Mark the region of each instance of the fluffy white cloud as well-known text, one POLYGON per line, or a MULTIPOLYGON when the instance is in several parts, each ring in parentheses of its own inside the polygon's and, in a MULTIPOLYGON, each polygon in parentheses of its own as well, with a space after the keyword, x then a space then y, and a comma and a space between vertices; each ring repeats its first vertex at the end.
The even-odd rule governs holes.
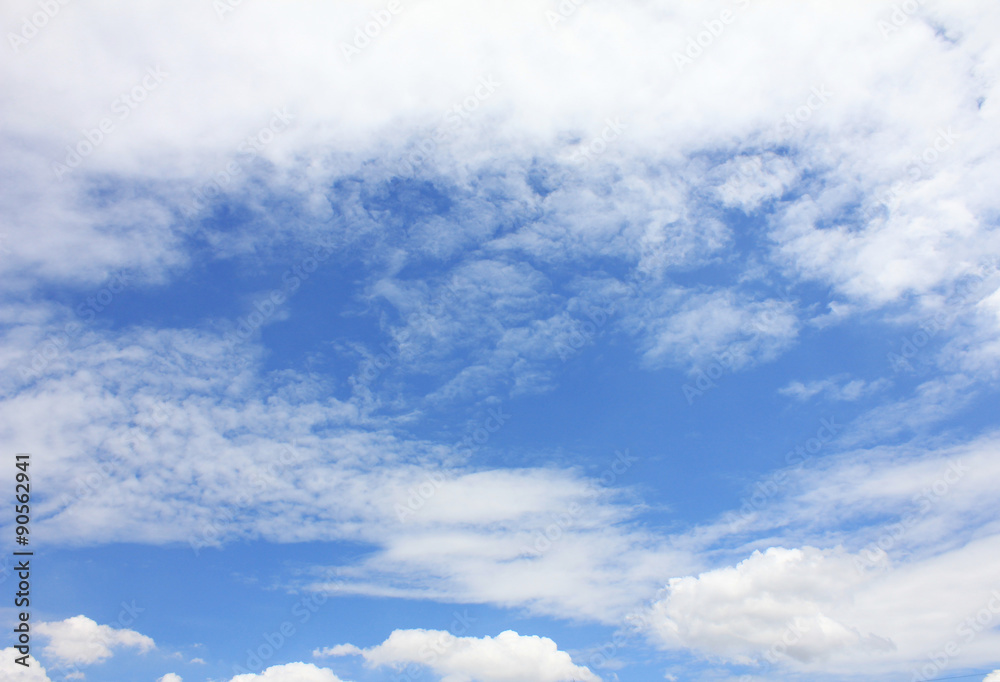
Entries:
POLYGON ((44 667, 33 657, 29 656, 28 660, 29 666, 25 667, 15 662, 16 658, 23 655, 11 646, 0 651, 1 658, 0 663, 0 679, 7 680, 15 680, 27 682, 51 682, 44 667))
POLYGON ((803 451, 790 453, 805 461, 758 482, 738 513, 725 514, 720 521, 675 538, 675 542, 731 558, 712 569, 671 579, 649 614, 647 625, 655 641, 668 648, 692 649, 728 660, 833 674, 864 670, 872 674, 912 667, 947 645, 951 662, 977 668, 989 663, 1000 642, 993 625, 1000 622, 1000 595, 992 567, 1000 558, 1000 528, 995 490, 1000 471, 996 433, 967 443, 935 449, 922 444, 875 448, 821 458, 803 451))
POLYGON ((372 666, 388 666, 414 663, 427 666, 442 677, 442 682, 520 682, 528 679, 540 682, 599 682, 599 678, 586 667, 574 665, 568 653, 559 650, 555 642, 548 638, 535 636, 523 636, 508 630, 494 637, 457 637, 446 631, 417 629, 393 631, 386 642, 364 650, 350 645, 340 645, 315 652, 319 656, 361 655, 372 666))
POLYGON ((807 663, 843 650, 855 657, 859 651, 890 650, 895 646, 890 638, 860 631, 853 622, 843 620, 838 603, 865 578, 855 568, 853 557, 839 552, 823 551, 815 548, 787 549, 775 547, 755 554, 733 567, 718 569, 695 576, 673 579, 668 583, 666 596, 652 605, 653 629, 666 645, 706 650, 740 663, 755 662, 761 657, 771 663, 791 659, 807 663))
POLYGON ((983 682, 1000 682, 1000 670, 995 670, 984 678, 983 682))
POLYGON ((183 682, 182 678, 178 675, 174 673, 168 673, 158 679, 157 682, 183 682))
POLYGON ((113 656, 113 649, 126 648, 134 648, 144 653, 156 647, 151 638, 133 630, 101 625, 81 614, 61 621, 39 623, 36 627, 36 632, 46 638, 48 642, 43 650, 44 654, 60 663, 68 665, 88 665, 102 662, 113 656))
POLYGON ((330 670, 325 668, 320 668, 314 665, 300 662, 294 662, 288 664, 269 667, 259 674, 244 674, 233 677, 229 682, 341 682, 343 681, 330 670))

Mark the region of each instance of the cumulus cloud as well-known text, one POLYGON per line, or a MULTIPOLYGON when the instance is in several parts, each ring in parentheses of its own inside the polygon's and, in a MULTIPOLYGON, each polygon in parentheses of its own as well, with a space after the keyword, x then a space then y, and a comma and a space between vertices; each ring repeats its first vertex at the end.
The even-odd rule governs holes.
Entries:
POLYGON ((49 641, 42 652, 62 664, 69 665, 81 664, 88 665, 102 662, 112 657, 113 650, 123 648, 135 648, 144 653, 156 647, 152 639, 133 630, 101 625, 83 615, 79 615, 60 621, 39 623, 35 630, 49 641))
POLYGON ((168 673, 158 679, 157 682, 183 682, 182 678, 178 675, 174 673, 168 673))
POLYGON ((1000 559, 1000 528, 996 522, 995 482, 1000 474, 996 433, 966 443, 936 448, 921 444, 865 449, 824 457, 791 451, 801 461, 760 481, 739 512, 674 538, 676 543, 727 558, 708 569, 670 579, 645 621, 654 641, 669 649, 692 649, 733 662, 834 674, 866 669, 871 674, 901 669, 955 639, 955 663, 971 667, 988 665, 1000 639, 992 624, 1000 621, 1000 598, 990 566, 1000 559))
POLYGON ((653 627, 662 642, 669 646, 706 650, 740 663, 757 662, 762 659, 772 663, 789 659, 805 662, 826 658, 832 653, 893 649, 894 645, 890 638, 861 631, 841 614, 838 604, 864 577, 856 570, 851 555, 809 547, 798 549, 774 547, 752 555, 735 566, 670 580, 666 589, 667 594, 652 606, 653 627))
POLYGON ((300 662, 294 662, 288 664, 269 667, 259 674, 243 674, 233 677, 229 682, 341 682, 343 681, 330 670, 325 668, 320 668, 314 665, 300 662))
POLYGON ((23 655, 11 646, 0 651, 1 656, 0 661, 0 679, 9 680, 15 680, 27 682, 52 682, 48 676, 44 667, 34 657, 28 656, 29 667, 25 667, 15 662, 15 659, 23 655))
POLYGON ((520 682, 527 679, 543 682, 599 682, 600 678, 585 667, 574 665, 568 653, 559 650, 555 642, 546 637, 524 636, 508 629, 495 637, 456 637, 448 631, 414 629, 393 631, 386 642, 364 650, 350 645, 340 645, 315 652, 319 656, 361 655, 371 666, 390 666, 414 663, 431 668, 445 682, 520 682))
MULTIPOLYGON (((800 317, 829 307, 828 320, 927 326, 941 310, 955 309, 924 356, 953 376, 921 383, 916 396, 869 414, 860 430, 881 436, 939 418, 1000 370, 1000 303, 994 278, 965 293, 956 290, 1000 255, 997 210, 1000 9, 993 3, 927 0, 898 30, 879 31, 893 9, 863 0, 751 3, 695 61, 679 69, 674 55, 723 8, 720 3, 584 3, 554 28, 536 1, 514 0, 493 6, 450 0, 409 5, 359 58, 347 62, 341 45, 370 15, 364 2, 302 6, 242 2, 221 21, 210 2, 164 1, 70 6, 0 65, 0 82, 19 97, 2 100, 1 284, 12 302, 2 308, 0 436, 16 450, 59 453, 38 465, 59 495, 39 498, 39 529, 65 543, 350 539, 375 546, 338 589, 377 594, 448 596, 609 623, 673 575, 676 591, 658 602, 662 642, 729 657, 760 658, 784 623, 805 629, 781 656, 800 665, 842 655, 892 658, 879 637, 892 635, 898 662, 921 657, 951 625, 920 615, 886 582, 867 617, 822 594, 828 588, 844 598, 868 588, 838 570, 886 535, 894 545, 893 578, 919 596, 926 613, 976 612, 986 578, 978 573, 954 587, 948 572, 995 564, 995 446, 978 442, 962 495, 925 496, 932 508, 911 518, 913 499, 946 475, 948 455, 932 445, 835 457, 815 475, 793 472, 746 522, 666 535, 629 524, 640 505, 609 492, 594 494, 578 473, 546 467, 499 471, 471 467, 449 444, 405 438, 383 407, 413 416, 438 403, 551 388, 565 348, 580 349, 602 334, 624 334, 649 371, 696 370, 714 361, 733 371, 775 359, 799 342, 800 317), (79 326, 72 309, 38 302, 36 292, 64 286, 80 300, 100 295, 121 268, 138 288, 178 281, 201 259, 253 263, 310 246, 321 236, 366 265, 358 296, 402 360, 367 380, 363 371, 378 352, 357 345, 361 371, 334 391, 311 375, 263 373, 259 336, 235 349, 199 318, 173 329, 79 326), (442 142, 431 136, 484 80, 498 83, 442 142), (123 120, 111 108, 153 69, 164 78, 123 120), (252 155, 243 144, 271 125, 278 108, 291 121, 252 155), (246 212, 241 230, 219 229, 208 217, 221 206, 246 212), (75 151, 105 118, 116 127, 90 154, 75 151), (687 602, 736 619, 715 625, 680 609, 687 602), (727 607, 724 586, 769 597, 727 607), (86 157, 58 180, 52 168, 75 152, 86 157), (433 493, 408 505, 431 471, 433 493), (786 592, 766 581, 767 569, 787 578, 786 592), (587 314, 616 302, 601 324, 587 314), (777 298, 777 282, 794 288, 795 296, 777 298), (735 550, 706 540, 737 537, 735 550), (270 466, 288 451, 294 466, 270 466), (601 43, 600 59, 580 47, 601 43), (294 48, 261 51, 262 41, 294 48)), ((882 384, 834 378, 786 385, 785 396, 852 400, 875 394, 882 384)), ((27 0, 0 6, 6 25, 18 26, 38 5, 27 0)), ((104 661, 114 646, 145 646, 137 639, 66 655, 104 661)), ((972 660, 997 642, 985 632, 965 654, 972 660)))

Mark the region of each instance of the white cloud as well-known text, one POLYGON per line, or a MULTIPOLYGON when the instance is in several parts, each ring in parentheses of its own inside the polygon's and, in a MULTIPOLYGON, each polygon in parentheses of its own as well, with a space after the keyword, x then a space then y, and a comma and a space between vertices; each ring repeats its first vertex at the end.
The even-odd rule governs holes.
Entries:
POLYGON ((15 662, 15 659, 23 655, 14 648, 10 647, 0 651, 0 679, 7 680, 14 680, 26 682, 51 682, 44 667, 33 657, 29 656, 27 661, 30 665, 26 667, 15 662))
POLYGON ((524 636, 509 630, 494 637, 457 637, 446 631, 417 629, 393 631, 386 642, 364 650, 350 645, 340 645, 317 652, 321 656, 361 655, 372 666, 389 666, 413 663, 427 666, 442 677, 442 682, 519 682, 530 679, 539 682, 599 682, 599 678, 586 667, 574 665, 568 653, 559 650, 555 642, 546 637, 524 636))
POLYGON ((800 401, 806 401, 820 394, 826 395, 830 400, 841 401, 855 401, 866 395, 878 392, 887 387, 892 382, 885 378, 869 381, 858 379, 849 380, 844 377, 832 377, 827 379, 810 381, 805 383, 796 380, 779 389, 779 393, 793 398, 800 401))
POLYGON ((287 664, 269 667, 260 674, 244 674, 233 677, 229 682, 343 682, 331 670, 300 662, 295 662, 287 664))
POLYGON ((112 657, 114 649, 125 648, 134 648, 144 653, 156 647, 152 639, 133 630, 101 625, 81 614, 61 621, 40 623, 35 627, 38 633, 49 640, 43 651, 46 656, 66 665, 88 665, 102 662, 112 657))
POLYGON ((983 682, 1000 682, 1000 670, 996 670, 986 676, 983 680, 983 682))
POLYGON ((864 652, 892 650, 895 646, 889 637, 858 630, 856 624, 844 618, 838 605, 864 578, 855 568, 852 557, 841 552, 825 551, 810 547, 791 549, 776 547, 754 554, 734 567, 718 569, 695 576, 670 579, 665 597, 653 604, 651 617, 653 630, 666 645, 704 650, 740 663, 766 661, 773 663, 790 659, 803 662, 826 659, 831 653, 845 652, 852 657, 864 652))
POLYGON ((725 559, 709 570, 675 577, 653 607, 648 624, 655 641, 668 648, 689 648, 728 660, 836 675, 863 670, 870 674, 908 669, 953 641, 952 663, 977 668, 989 663, 1000 645, 1000 635, 991 625, 1000 622, 1000 595, 992 567, 1000 558, 1000 528, 995 490, 1000 471, 996 455, 1000 446, 995 434, 962 444, 936 448, 920 443, 821 456, 807 454, 805 462, 763 479, 738 513, 724 515, 720 521, 674 538, 675 543, 725 559))
POLYGON ((157 679, 157 682, 183 682, 182 678, 178 675, 174 673, 168 673, 163 676, 157 679))
POLYGON ((739 369, 755 362, 772 360, 795 340, 799 325, 792 303, 774 299, 755 301, 730 291, 719 291, 703 295, 673 290, 659 302, 659 314, 651 319, 645 317, 634 322, 648 328, 648 346, 643 356, 652 366, 667 363, 697 367, 714 361, 729 369, 739 369))

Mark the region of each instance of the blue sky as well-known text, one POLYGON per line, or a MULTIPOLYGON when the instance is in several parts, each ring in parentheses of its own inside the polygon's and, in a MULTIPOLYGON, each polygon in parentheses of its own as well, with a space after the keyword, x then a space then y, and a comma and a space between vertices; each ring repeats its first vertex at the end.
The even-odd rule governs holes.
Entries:
MULTIPOLYGON (((459 2, 432 0, 270 3, 223 0, 88 4, 18 0, 4 5, 0 142, 0 436, 8 454, 0 479, 13 490, 15 453, 31 453, 32 665, 18 665, 14 637, 4 640, 0 680, 198 682, 542 682, 1000 679, 1000 558, 998 389, 1000 376, 1000 205, 996 197, 1000 10, 981 0, 878 2, 459 2)), ((0 571, 6 631, 16 623, 13 513, 0 520, 9 547, 0 571)))

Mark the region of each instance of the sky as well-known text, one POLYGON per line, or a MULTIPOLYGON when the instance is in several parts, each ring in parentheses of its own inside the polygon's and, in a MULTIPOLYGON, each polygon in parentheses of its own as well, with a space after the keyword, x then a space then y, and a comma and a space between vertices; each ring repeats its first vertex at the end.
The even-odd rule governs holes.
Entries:
POLYGON ((367 0, 276 2, 261 0, 9 0, 0 6, 0 419, 3 557, 0 561, 0 682, 679 682, 1000 680, 1000 193, 1000 4, 986 0, 704 0, 367 0), (23 580, 14 551, 30 551, 30 606, 14 603, 23 580), (30 477, 29 523, 14 514, 18 474, 30 477), (28 618, 27 653, 13 628, 28 618))

